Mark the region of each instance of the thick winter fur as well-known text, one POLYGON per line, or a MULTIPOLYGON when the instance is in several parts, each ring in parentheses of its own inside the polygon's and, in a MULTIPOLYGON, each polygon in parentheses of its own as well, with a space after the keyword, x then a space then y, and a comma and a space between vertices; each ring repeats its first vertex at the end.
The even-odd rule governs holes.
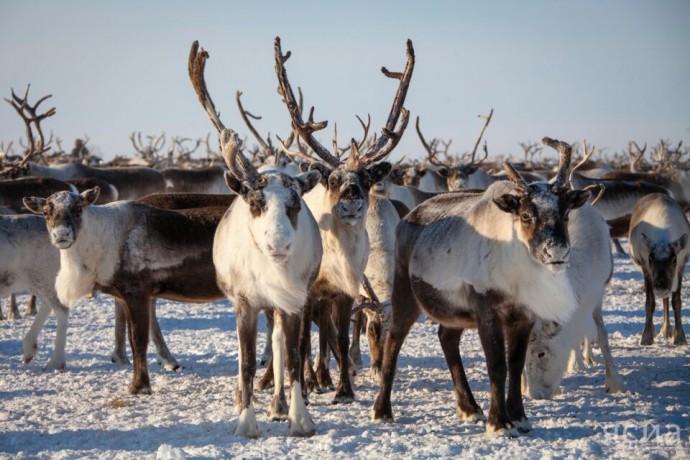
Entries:
POLYGON ((374 419, 392 420, 390 397, 397 356, 407 333, 421 311, 440 323, 439 338, 454 381, 458 415, 463 419, 475 420, 484 417, 468 386, 458 349, 462 332, 466 328, 477 328, 485 352, 491 385, 491 401, 486 433, 511 433, 530 430, 522 402, 520 382, 530 330, 536 317, 563 322, 568 320, 577 307, 578 300, 565 271, 570 252, 566 223, 569 211, 584 204, 589 193, 561 189, 555 192, 547 183, 531 184, 524 193, 518 193, 514 184, 507 182, 495 182, 483 193, 450 192, 427 200, 408 214, 398 226, 396 244, 396 268, 392 303, 393 317, 390 333, 385 345, 380 390, 374 406, 374 419), (507 375, 509 377, 507 400, 504 387, 507 375))
POLYGON ((234 433, 247 437, 255 437, 259 435, 253 403, 253 381, 256 370, 256 348, 257 320, 260 310, 269 309, 274 313, 275 325, 272 333, 273 349, 273 372, 275 376, 275 392, 269 411, 270 419, 287 419, 291 435, 312 435, 316 430, 303 400, 301 378, 300 328, 308 328, 311 318, 304 318, 303 313, 309 290, 318 272, 322 254, 318 225, 300 196, 318 183, 321 174, 314 171, 292 178, 275 170, 262 173, 260 188, 253 189, 227 173, 226 178, 228 185, 242 197, 233 202, 218 227, 213 246, 213 260, 216 268, 218 284, 235 305, 240 352, 240 372, 236 402, 239 416, 234 433), (287 363, 291 388, 291 399, 289 409, 283 392, 282 375, 284 363, 287 363))
POLYGON ((131 200, 154 193, 163 193, 166 188, 165 179, 159 171, 146 167, 126 167, 96 168, 78 163, 72 163, 55 166, 45 166, 30 162, 24 175, 39 177, 51 177, 55 179, 66 181, 70 179, 93 177, 101 179, 114 186, 117 191, 119 200, 131 200))
POLYGON ((632 213, 629 238, 631 256, 636 265, 640 267, 644 276, 646 296, 645 307, 645 325, 641 340, 641 345, 651 345, 654 339, 653 316, 655 305, 655 296, 664 299, 664 320, 662 324, 662 335, 671 337, 676 345, 687 343, 681 321, 681 291, 683 274, 690 252, 688 242, 690 227, 682 209, 675 200, 662 194, 651 194, 639 200, 632 213), (674 329, 671 334, 669 322, 669 297, 674 311, 674 329))
POLYGON ((169 193, 192 193, 215 194, 227 194, 231 193, 224 181, 224 173, 227 169, 220 166, 212 166, 208 167, 195 169, 177 168, 167 168, 162 170, 161 173, 164 177, 166 182, 166 191, 169 193))
POLYGON ((54 311, 58 319, 58 328, 53 354, 46 366, 48 370, 65 368, 64 344, 65 346, 68 310, 58 299, 55 289, 55 277, 59 268, 59 254, 57 249, 53 247, 47 234, 45 220, 38 216, 27 215, 0 217, 0 295, 4 296, 15 292, 27 290, 39 298, 41 307, 30 329, 25 336, 23 348, 23 358, 26 363, 30 362, 38 351, 37 337, 51 311, 54 311))
MULTIPOLYGON (((350 379, 348 354, 349 346, 349 326, 353 300, 359 293, 370 248, 366 227, 366 219, 370 198, 369 192, 372 184, 382 179, 386 174, 377 174, 376 180, 372 181, 372 176, 366 168, 352 169, 341 167, 325 172, 327 178, 304 197, 318 224, 323 246, 323 255, 317 279, 310 292, 309 310, 318 318, 320 339, 316 375, 312 376, 309 368, 310 388, 315 377, 322 389, 332 388, 328 367, 329 353, 325 335, 331 320, 331 309, 336 317, 338 341, 337 349, 341 350, 339 358, 340 377, 334 401, 348 403, 354 401, 354 393, 350 379)), ((371 170, 379 170, 376 164, 371 170)), ((391 165, 386 163, 388 170, 391 165)))
POLYGON ((401 186, 393 183, 389 176, 373 186, 371 191, 376 195, 386 197, 403 203, 408 209, 412 209, 425 200, 434 196, 435 193, 424 192, 415 187, 409 186, 401 186))
POLYGON ((531 334, 525 365, 525 379, 529 396, 533 398, 551 398, 556 392, 566 370, 569 356, 579 352, 584 340, 598 340, 606 366, 606 377, 605 386, 608 392, 614 393, 625 390, 612 359, 606 331, 603 326, 602 314, 601 310, 606 287, 612 273, 613 265, 608 227, 602 217, 590 205, 571 211, 568 227, 571 245, 571 255, 566 274, 571 283, 579 303, 577 309, 569 321, 562 323, 537 319, 531 334))
POLYGON ((121 201, 102 206, 92 205, 98 195, 98 189, 81 193, 59 192, 45 199, 32 197, 24 200, 27 207, 33 211, 44 215, 52 244, 60 249, 60 268, 56 280, 56 288, 59 300, 69 308, 96 288, 122 301, 126 311, 134 364, 133 378, 129 391, 133 393, 151 393, 146 358, 149 334, 151 298, 156 297, 179 301, 204 302, 220 299, 222 295, 216 284, 211 252, 213 237, 223 210, 190 216, 129 201, 121 201))
MULTIPOLYGON (((396 227, 402 218, 390 200, 372 195, 367 216, 366 226, 370 247, 369 257, 365 269, 365 274, 381 304, 382 312, 378 313, 364 310, 366 317, 366 333, 369 345, 370 359, 370 378, 375 381, 379 380, 382 358, 382 348, 390 326, 391 314, 391 299, 392 295, 395 264, 395 237, 396 227)), ((359 325, 356 317, 353 327, 353 336, 350 356, 355 364, 361 364, 361 355, 359 347, 359 325)), ((368 293, 362 289, 361 294, 368 297, 368 293)))
POLYGON ((11 210, 17 213, 27 213, 22 200, 26 196, 36 196, 45 198, 58 191, 71 191, 78 192, 76 187, 61 180, 43 177, 28 177, 12 180, 0 180, 0 206, 11 210))

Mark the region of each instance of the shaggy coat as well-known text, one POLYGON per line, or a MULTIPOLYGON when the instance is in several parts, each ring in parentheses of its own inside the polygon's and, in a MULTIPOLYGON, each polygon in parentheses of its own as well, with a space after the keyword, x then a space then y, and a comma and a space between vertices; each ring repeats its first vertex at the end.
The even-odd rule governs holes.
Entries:
POLYGON ((132 201, 121 201, 101 206, 93 205, 98 196, 98 188, 78 195, 70 192, 59 192, 45 199, 32 197, 24 200, 27 207, 33 212, 45 216, 51 241, 60 251, 60 268, 56 280, 58 299, 69 308, 81 298, 99 289, 121 301, 124 306, 130 333, 130 343, 133 352, 134 372, 129 390, 132 394, 151 392, 146 357, 149 334, 151 298, 156 297, 177 301, 207 302, 223 297, 216 284, 211 252, 213 238, 223 210, 189 215, 156 208, 132 201))
POLYGON ((566 370, 569 355, 581 357, 580 348, 584 340, 594 339, 598 340, 606 366, 605 386, 608 393, 625 392, 625 387, 619 376, 612 358, 602 316, 602 305, 605 291, 613 270, 613 262, 608 227, 602 217, 590 205, 571 211, 568 226, 571 248, 571 254, 566 274, 574 290, 579 306, 570 320, 564 323, 543 320, 537 317, 529 342, 524 371, 528 395, 533 398, 551 398, 556 392, 566 370))
POLYGON ((681 320, 681 291, 683 274, 690 252, 688 245, 688 236, 690 232, 690 225, 681 207, 674 199, 662 194, 650 194, 639 200, 632 213, 629 236, 630 254, 634 262, 643 271, 646 296, 645 307, 645 325, 641 340, 641 345, 651 345, 654 339, 653 316, 655 305, 655 296, 663 299, 664 313, 661 334, 672 338, 674 344, 687 344, 681 320), (669 322, 669 297, 674 311, 674 328, 671 334, 669 322))

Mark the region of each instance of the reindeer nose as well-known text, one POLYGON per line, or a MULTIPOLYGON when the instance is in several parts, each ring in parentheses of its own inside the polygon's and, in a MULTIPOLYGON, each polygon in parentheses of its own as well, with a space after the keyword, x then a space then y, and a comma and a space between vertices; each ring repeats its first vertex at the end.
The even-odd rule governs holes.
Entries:
POLYGON ((343 209, 348 212, 353 213, 361 211, 363 207, 363 201, 361 200, 351 200, 347 201, 341 202, 343 209))

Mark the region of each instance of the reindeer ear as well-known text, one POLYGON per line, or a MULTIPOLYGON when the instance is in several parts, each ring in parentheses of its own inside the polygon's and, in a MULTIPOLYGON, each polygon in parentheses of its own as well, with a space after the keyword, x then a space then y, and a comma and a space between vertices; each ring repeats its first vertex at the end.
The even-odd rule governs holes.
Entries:
POLYGON ((371 183, 374 184, 384 179, 390 172, 392 168, 392 164, 390 162, 382 161, 383 162, 376 163, 367 169, 368 172, 371 178, 371 183))
POLYGON ((84 206, 88 206, 92 204, 97 200, 100 193, 100 189, 98 185, 93 188, 85 191, 81 193, 82 203, 84 206))
POLYGON ((683 250, 687 245, 688 236, 685 232, 680 238, 673 243, 674 249, 676 253, 677 253, 683 250))
POLYGON ((465 168, 465 171, 467 175, 471 175, 472 174, 478 170, 478 165, 471 165, 473 164, 469 165, 465 168))
POLYGON ((318 162, 309 164, 309 170, 315 170, 321 173, 321 184, 327 187, 328 179, 333 170, 325 164, 318 162))
POLYGON ((508 213, 517 214, 519 210, 520 204, 520 197, 513 194, 507 193, 493 199, 493 202, 503 211, 508 213))
POLYGON ((452 169, 444 166, 441 166, 436 169, 436 173, 440 176, 444 178, 448 178, 452 173, 452 169))
POLYGON ((301 191, 301 195, 305 194, 311 190, 318 184, 321 179, 321 173, 317 170, 314 170, 301 174, 295 178, 299 185, 301 191))
POLYGON ((229 171, 224 171, 224 179, 227 186, 234 192, 239 195, 243 197, 247 196, 250 189, 245 183, 238 179, 229 171))
POLYGON ((587 202, 590 197, 590 192, 586 190, 571 190, 567 192, 567 198, 571 205, 571 209, 576 209, 582 206, 587 202))
POLYGON ((46 199, 37 197, 24 197, 23 202, 26 208, 33 213, 43 215, 43 208, 46 202, 46 199))

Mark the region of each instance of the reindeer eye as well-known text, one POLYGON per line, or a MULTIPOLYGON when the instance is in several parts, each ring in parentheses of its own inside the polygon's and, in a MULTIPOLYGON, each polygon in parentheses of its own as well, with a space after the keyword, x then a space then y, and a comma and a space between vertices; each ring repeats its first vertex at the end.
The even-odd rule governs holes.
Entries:
POLYGON ((539 352, 537 356, 539 359, 540 357, 540 359, 545 357, 545 352, 541 351, 543 352, 539 352))
POLYGON ((338 179, 333 175, 332 174, 328 181, 329 187, 329 188, 334 189, 338 187, 338 179))
POLYGON ((528 212, 525 212, 521 213, 520 217, 523 222, 529 222, 532 220, 531 216, 528 212))

